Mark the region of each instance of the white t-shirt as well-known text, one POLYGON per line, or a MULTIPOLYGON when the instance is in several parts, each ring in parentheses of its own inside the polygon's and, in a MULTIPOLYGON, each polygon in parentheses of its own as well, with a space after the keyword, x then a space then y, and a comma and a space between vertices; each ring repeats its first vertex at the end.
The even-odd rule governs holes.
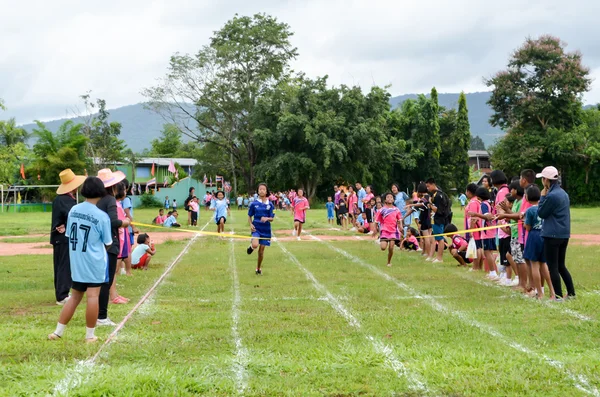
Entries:
POLYGON ((150 248, 149 245, 145 244, 139 244, 133 251, 131 256, 132 264, 132 265, 136 265, 139 264, 141 258, 144 254, 150 248))

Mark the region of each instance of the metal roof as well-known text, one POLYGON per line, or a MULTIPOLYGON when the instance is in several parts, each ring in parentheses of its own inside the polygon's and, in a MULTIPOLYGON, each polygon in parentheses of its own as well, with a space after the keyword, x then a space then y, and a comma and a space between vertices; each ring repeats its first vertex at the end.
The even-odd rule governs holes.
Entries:
POLYGON ((471 157, 489 157, 489 152, 486 150, 470 150, 468 151, 468 155, 471 159, 471 157))

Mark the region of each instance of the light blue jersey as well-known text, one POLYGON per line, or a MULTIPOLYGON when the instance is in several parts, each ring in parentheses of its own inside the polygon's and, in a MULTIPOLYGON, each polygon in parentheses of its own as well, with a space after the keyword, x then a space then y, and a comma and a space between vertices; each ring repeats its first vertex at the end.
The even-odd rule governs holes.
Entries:
POLYGON ((363 199, 365 199, 366 195, 366 193, 365 189, 361 187, 361 189, 359 189, 357 193, 358 203, 358 207, 361 211, 364 210, 364 206, 363 199))
POLYGON ((173 224, 177 223, 177 218, 176 220, 175 216, 171 215, 164 221, 163 226, 166 227, 172 227, 173 225, 173 224))
POLYGON ((72 280, 81 283, 105 283, 109 281, 108 266, 108 258, 106 246, 112 244, 111 224, 109 216, 95 205, 86 201, 73 207, 69 212, 65 234, 69 241, 69 251, 72 280))
POLYGON ((227 213, 228 203, 226 199, 219 200, 214 198, 211 202, 210 210, 215 210, 215 216, 214 218, 217 222, 220 218, 224 217, 223 218, 227 219, 227 213))

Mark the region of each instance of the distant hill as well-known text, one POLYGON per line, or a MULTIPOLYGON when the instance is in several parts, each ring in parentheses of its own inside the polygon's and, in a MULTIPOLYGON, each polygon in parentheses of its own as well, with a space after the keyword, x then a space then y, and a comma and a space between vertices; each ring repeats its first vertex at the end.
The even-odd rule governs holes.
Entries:
MULTIPOLYGON (((143 104, 136 104, 109 110, 109 121, 119 121, 122 125, 121 139, 124 139, 128 147, 138 152, 150 147, 150 142, 159 136, 165 121, 162 117, 151 111, 144 109, 143 104)), ((480 135, 487 146, 493 143, 503 133, 500 129, 491 127, 488 122, 491 112, 486 102, 490 95, 489 91, 466 94, 472 135, 480 135)), ((439 95, 439 104, 448 108, 457 108, 459 94, 449 93, 443 93, 439 95)), ((408 94, 391 98, 390 103, 394 109, 407 99, 416 99, 418 94, 408 94)), ((60 125, 69 118, 44 122, 51 131, 56 131, 60 125)), ((24 128, 30 132, 37 126, 34 124, 25 124, 24 128)), ((78 117, 69 119, 76 122, 81 121, 78 117)))
MULTIPOLYGON (((472 135, 479 135, 487 147, 492 144, 505 133, 499 128, 493 127, 489 124, 489 119, 492 114, 492 110, 486 103, 492 93, 489 92, 466 93, 466 95, 470 126, 472 135)), ((457 109, 459 93, 438 93, 438 101, 441 106, 457 109)), ((391 98, 390 102, 393 108, 399 106, 408 99, 416 99, 418 94, 407 94, 391 98)))

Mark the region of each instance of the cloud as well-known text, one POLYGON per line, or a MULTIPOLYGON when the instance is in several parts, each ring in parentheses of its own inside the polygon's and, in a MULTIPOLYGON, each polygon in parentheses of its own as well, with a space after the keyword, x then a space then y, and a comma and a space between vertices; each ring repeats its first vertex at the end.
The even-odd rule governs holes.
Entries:
POLYGON ((600 102, 600 49, 594 40, 600 35, 600 25, 594 20, 600 12, 600 2, 573 0, 567 5, 558 0, 486 2, 472 0, 403 2, 378 0, 364 1, 338 1, 294 0, 286 2, 260 0, 252 1, 133 0, 125 2, 113 0, 87 2, 57 0, 14 3, 1 8, 0 21, 0 95, 9 107, 8 116, 16 115, 19 122, 64 115, 78 103, 78 96, 92 89, 92 96, 105 98, 110 108, 142 101, 140 90, 151 85, 165 73, 169 58, 174 52, 194 52, 207 43, 210 35, 235 14, 246 15, 262 12, 272 14, 290 25, 295 34, 292 39, 300 54, 292 67, 313 77, 328 74, 332 84, 391 85, 392 94, 427 92, 434 85, 440 92, 479 91, 487 89, 482 80, 504 67, 511 52, 521 44, 526 36, 550 33, 560 37, 569 44, 568 48, 581 50, 596 79, 592 91, 585 96, 588 102, 600 102))

